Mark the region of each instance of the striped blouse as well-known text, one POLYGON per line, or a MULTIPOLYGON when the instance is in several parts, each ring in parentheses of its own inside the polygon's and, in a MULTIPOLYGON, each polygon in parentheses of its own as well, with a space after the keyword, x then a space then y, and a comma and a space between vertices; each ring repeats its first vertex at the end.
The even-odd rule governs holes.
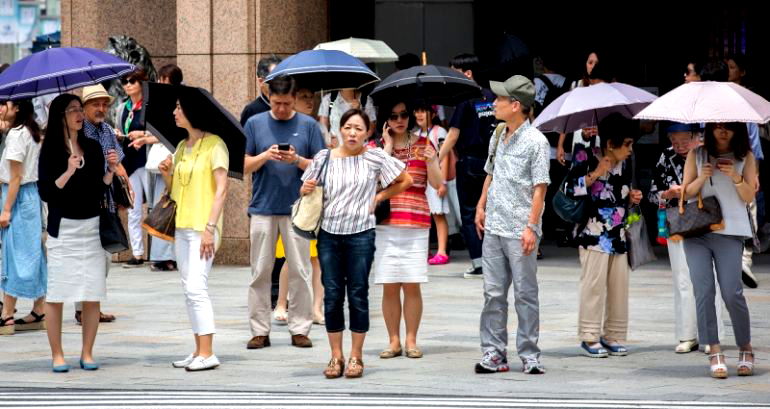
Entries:
MULTIPOLYGON (((379 180, 383 188, 391 184, 402 172, 405 164, 388 155, 381 148, 368 148, 365 152, 356 156, 332 158, 328 161, 325 178, 324 189, 324 207, 321 228, 328 233, 343 235, 349 235, 365 231, 375 227, 375 217, 373 211, 373 206, 377 182, 379 180)), ((306 168, 301 180, 315 179, 319 180, 321 168, 330 151, 325 149, 316 154, 311 165, 306 168)))
POLYGON ((381 224, 397 227, 414 228, 431 228, 431 216, 428 201, 425 193, 428 181, 427 163, 424 159, 424 150, 433 148, 426 137, 422 136, 409 148, 393 149, 393 157, 405 164, 413 182, 410 188, 390 199, 391 210, 389 219, 384 220, 381 224))

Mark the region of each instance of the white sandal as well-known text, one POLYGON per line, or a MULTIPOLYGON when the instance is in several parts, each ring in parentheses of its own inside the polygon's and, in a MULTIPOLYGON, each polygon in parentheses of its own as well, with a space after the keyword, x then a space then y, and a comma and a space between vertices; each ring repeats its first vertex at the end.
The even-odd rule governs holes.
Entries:
POLYGON ((708 356, 710 360, 716 357, 718 363, 710 365, 710 374, 712 378, 724 379, 728 377, 728 373, 727 368, 725 361, 725 357, 723 353, 716 353, 708 356), (721 357, 721 362, 719 361, 721 357))
POLYGON ((755 356, 754 355, 753 351, 739 351, 739 361, 737 367, 737 372, 739 376, 752 376, 753 374, 754 363, 753 360, 755 356), (746 357, 750 355, 752 357, 752 361, 746 360, 746 357))

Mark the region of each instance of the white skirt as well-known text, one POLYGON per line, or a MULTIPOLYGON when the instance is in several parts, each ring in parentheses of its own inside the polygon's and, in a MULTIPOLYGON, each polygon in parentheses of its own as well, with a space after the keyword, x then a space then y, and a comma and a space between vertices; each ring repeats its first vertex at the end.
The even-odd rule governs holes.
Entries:
POLYGON ((426 196, 431 214, 441 214, 446 215, 450 212, 449 194, 445 195, 443 198, 439 197, 437 190, 432 187, 429 184, 426 188, 426 196))
POLYGON ((107 263, 106 252, 101 245, 99 230, 99 216, 90 219, 76 220, 62 218, 60 224, 58 238, 48 237, 46 243, 48 258, 48 288, 45 301, 56 303, 62 302, 101 301, 106 300, 106 283, 107 263))
POLYGON ((421 228, 412 228, 394 227, 386 225, 377 225, 376 230, 375 245, 376 249, 373 266, 375 284, 396 283, 423 283, 428 282, 428 265, 427 261, 429 245, 429 229, 421 228))

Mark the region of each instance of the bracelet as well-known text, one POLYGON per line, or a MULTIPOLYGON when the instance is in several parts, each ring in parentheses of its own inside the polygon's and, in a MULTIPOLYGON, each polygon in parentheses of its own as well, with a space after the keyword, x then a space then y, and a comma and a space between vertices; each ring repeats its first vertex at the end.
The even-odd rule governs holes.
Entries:
POLYGON ((296 158, 292 163, 291 161, 291 165, 292 165, 296 166, 300 161, 300 157, 298 154, 296 158))

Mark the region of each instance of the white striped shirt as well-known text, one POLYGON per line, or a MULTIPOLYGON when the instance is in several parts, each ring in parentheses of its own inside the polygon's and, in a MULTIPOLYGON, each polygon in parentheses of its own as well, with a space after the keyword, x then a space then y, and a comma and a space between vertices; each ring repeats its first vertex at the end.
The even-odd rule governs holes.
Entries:
MULTIPOLYGON (((402 162, 392 157, 379 148, 369 148, 360 155, 336 158, 332 157, 328 162, 325 172, 323 217, 321 227, 325 232, 341 235, 349 235, 375 228, 375 217, 372 211, 378 179, 383 188, 391 184, 402 172, 405 166, 402 162)), ((316 154, 312 162, 303 175, 301 180, 316 179, 320 182, 321 177, 320 172, 330 150, 322 150, 316 154)))

